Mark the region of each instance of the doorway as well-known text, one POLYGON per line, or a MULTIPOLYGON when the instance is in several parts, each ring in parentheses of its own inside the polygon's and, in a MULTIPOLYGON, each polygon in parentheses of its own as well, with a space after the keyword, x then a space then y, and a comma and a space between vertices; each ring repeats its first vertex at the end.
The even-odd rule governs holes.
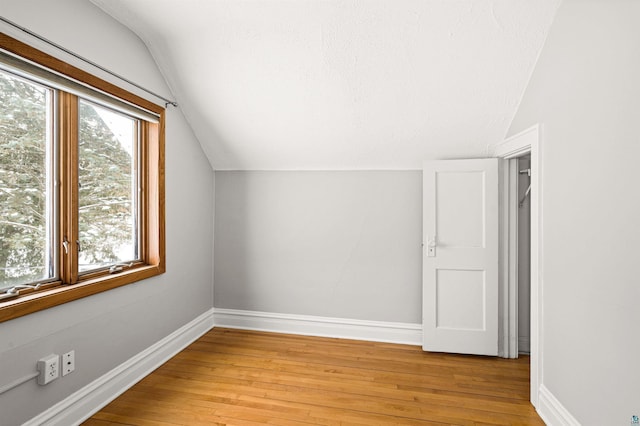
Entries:
POLYGON ((526 245, 530 248, 528 267, 529 283, 528 287, 529 303, 521 301, 530 307, 529 320, 530 384, 530 401, 537 408, 539 396, 539 386, 542 382, 542 341, 541 337, 543 326, 541 295, 543 279, 542 248, 542 197, 541 128, 536 125, 507 139, 494 148, 493 156, 504 160, 502 178, 501 205, 502 216, 501 225, 501 301, 500 316, 501 320, 500 347, 500 355, 509 358, 516 358, 519 352, 518 307, 519 301, 518 292, 518 216, 520 212, 519 204, 521 200, 518 183, 527 181, 519 178, 520 172, 520 158, 528 157, 529 165, 527 175, 530 186, 526 201, 528 208, 530 242, 526 245))
POLYGON ((518 325, 517 354, 530 354, 530 243, 530 218, 531 208, 530 198, 531 184, 531 157, 528 153, 527 155, 511 160, 517 162, 518 175, 517 176, 518 186, 517 241, 517 297, 518 325))

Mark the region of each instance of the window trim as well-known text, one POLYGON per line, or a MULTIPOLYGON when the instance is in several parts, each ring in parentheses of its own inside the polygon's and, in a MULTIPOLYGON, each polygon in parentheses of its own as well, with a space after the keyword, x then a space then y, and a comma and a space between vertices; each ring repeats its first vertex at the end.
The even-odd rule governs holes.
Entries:
MULTIPOLYGON (((143 98, 0 32, 0 49, 108 94, 119 100, 138 106, 160 116, 157 123, 141 121, 141 184, 143 189, 141 197, 141 255, 142 261, 116 274, 91 274, 78 278, 77 269, 69 266, 77 254, 74 242, 68 256, 60 256, 59 262, 66 264, 59 269, 61 280, 42 284, 39 290, 23 289, 17 298, 0 301, 0 323, 5 321, 155 276, 165 273, 165 190, 164 179, 165 109, 143 98)), ((60 115, 68 114, 67 118, 58 120, 61 124, 58 130, 60 150, 68 153, 60 152, 58 162, 60 180, 77 179, 77 173, 70 170, 77 161, 77 153, 69 152, 73 138, 77 138, 77 107, 66 98, 76 96, 60 90, 57 102, 60 115)), ((73 220, 74 205, 77 211, 77 194, 62 190, 71 186, 61 181, 59 198, 60 214, 67 216, 58 220, 58 253, 63 253, 62 241, 66 231, 71 235, 77 235, 77 212, 73 220), (63 224, 76 229, 62 229, 63 224)))

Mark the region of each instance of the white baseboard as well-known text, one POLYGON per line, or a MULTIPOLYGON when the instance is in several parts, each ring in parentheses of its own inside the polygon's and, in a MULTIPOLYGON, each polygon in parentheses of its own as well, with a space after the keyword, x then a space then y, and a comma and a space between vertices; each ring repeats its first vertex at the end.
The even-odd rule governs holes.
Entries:
POLYGON ((422 325, 412 323, 384 322, 337 318, 302 315, 285 314, 214 308, 214 321, 216 327, 222 327, 283 333, 360 340, 417 345, 422 345, 422 325))
POLYGON ((58 425, 63 426, 78 425, 88 418, 194 341, 212 328, 214 324, 212 308, 192 321, 94 381, 37 416, 26 422, 23 426, 58 425))
POLYGON ((550 426, 579 426, 581 425, 545 386, 541 385, 539 390, 538 405, 537 409, 538 413, 545 423, 550 426))
POLYGON ((524 353, 529 354, 530 352, 530 340, 529 336, 519 336, 518 339, 518 349, 519 353, 524 353))

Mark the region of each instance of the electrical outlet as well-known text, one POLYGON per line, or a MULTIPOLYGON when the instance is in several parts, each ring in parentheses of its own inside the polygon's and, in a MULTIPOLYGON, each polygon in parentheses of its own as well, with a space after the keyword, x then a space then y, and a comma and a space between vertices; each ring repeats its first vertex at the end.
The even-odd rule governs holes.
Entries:
POLYGON ((65 376, 75 370, 75 352, 76 351, 72 350, 62 355, 62 376, 65 376))
POLYGON ((54 380, 58 378, 60 374, 59 357, 57 354, 51 354, 37 361, 37 369, 40 373, 37 379, 38 385, 45 385, 54 380))

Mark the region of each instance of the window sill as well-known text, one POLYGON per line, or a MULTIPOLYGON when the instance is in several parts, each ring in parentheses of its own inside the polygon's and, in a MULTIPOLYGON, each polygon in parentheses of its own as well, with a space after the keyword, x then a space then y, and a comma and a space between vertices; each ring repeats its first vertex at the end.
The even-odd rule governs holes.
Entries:
POLYGON ((0 302, 0 322, 6 321, 69 302, 132 283, 165 273, 163 265, 145 265, 114 274, 86 280, 72 285, 59 285, 53 288, 22 295, 14 299, 0 302))

